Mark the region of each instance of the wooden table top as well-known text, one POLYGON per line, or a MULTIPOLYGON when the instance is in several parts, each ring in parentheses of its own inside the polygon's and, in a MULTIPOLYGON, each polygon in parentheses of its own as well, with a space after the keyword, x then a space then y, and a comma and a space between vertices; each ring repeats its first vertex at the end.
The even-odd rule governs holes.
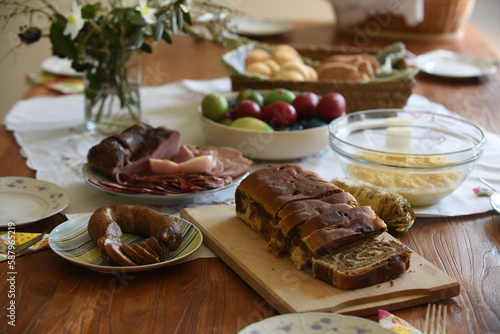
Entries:
MULTIPOLYGON (((0 333, 42 333, 53 332, 76 333, 136 332, 153 333, 236 333, 246 325, 279 314, 220 259, 199 259, 183 264, 135 274, 119 275, 101 274, 72 264, 59 257, 49 249, 15 259, 15 328, 8 325, 7 298, 12 289, 7 262, 0 263, 0 298, 2 306, 0 313, 0 333)), ((500 333, 500 290, 497 285, 500 280, 500 215, 492 211, 482 214, 449 218, 419 218, 407 235, 399 239, 426 259, 459 282, 462 290, 459 296, 438 302, 448 306, 448 333, 500 333)), ((418 74, 415 92, 458 113, 492 132, 499 133, 500 77, 498 73, 486 79, 463 81, 438 80, 422 74, 418 74)), ((218 45, 195 42, 188 38, 177 38, 173 45, 159 44, 153 54, 144 56, 143 85, 152 86, 184 79, 212 79, 227 75, 218 60, 225 50, 218 45)), ((295 30, 285 36, 263 39, 271 43, 286 43, 300 45, 325 45, 384 46, 390 42, 337 34, 329 24, 297 23, 295 30)), ((424 43, 406 42, 407 48, 416 54, 439 48, 447 49, 474 56, 491 57, 496 56, 474 26, 467 26, 463 40, 445 43, 424 43)), ((34 177, 35 172, 27 167, 12 134, 1 126, 0 131, 0 176, 19 176, 34 177)), ((417 306, 393 312, 419 328, 424 325, 425 306, 417 306)), ((17 231, 49 232, 67 218, 59 214, 35 224, 22 227, 17 231)), ((24 97, 55 94, 42 87, 31 87, 24 97)), ((376 320, 374 315, 367 319, 376 320)))

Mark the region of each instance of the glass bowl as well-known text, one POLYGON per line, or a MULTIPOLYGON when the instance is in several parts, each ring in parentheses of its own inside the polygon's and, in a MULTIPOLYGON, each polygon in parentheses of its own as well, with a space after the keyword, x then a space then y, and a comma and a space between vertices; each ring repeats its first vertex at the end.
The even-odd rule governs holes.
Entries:
POLYGON ((351 113, 332 121, 329 125, 329 143, 346 177, 373 185, 387 191, 398 193, 407 198, 411 205, 415 207, 433 205, 454 191, 466 178, 483 152, 485 139, 483 131, 477 126, 461 118, 425 111, 408 111, 400 109, 379 109, 362 111, 351 113))

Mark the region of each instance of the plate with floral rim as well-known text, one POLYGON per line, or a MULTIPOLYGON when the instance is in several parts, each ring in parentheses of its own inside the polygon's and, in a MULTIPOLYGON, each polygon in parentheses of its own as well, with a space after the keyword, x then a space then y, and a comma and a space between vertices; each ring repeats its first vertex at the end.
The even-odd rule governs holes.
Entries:
POLYGON ((379 334, 394 334, 394 332, 383 327, 376 322, 366 319, 358 317, 325 312, 309 312, 305 313, 297 313, 287 314, 271 317, 252 324, 242 329, 238 334, 307 334, 324 334, 331 333, 354 334, 364 333, 379 334))
POLYGON ((29 224, 51 216, 61 211, 66 208, 70 201, 69 192, 62 188, 50 182, 39 180, 33 178, 12 176, 14 177, 0 177, 0 228, 12 225, 19 226, 29 224))

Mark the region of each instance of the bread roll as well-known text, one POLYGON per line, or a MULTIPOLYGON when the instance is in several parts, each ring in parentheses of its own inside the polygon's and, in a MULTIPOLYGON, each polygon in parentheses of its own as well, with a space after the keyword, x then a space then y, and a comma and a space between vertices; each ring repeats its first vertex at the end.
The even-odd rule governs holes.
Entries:
POLYGON ((280 65, 275 61, 271 58, 267 59, 262 61, 262 62, 267 65, 270 69, 273 77, 274 75, 275 77, 276 73, 280 70, 280 65))
POLYGON ((250 74, 253 74, 265 77, 265 78, 269 79, 274 75, 273 70, 270 66, 263 62, 258 61, 260 62, 255 62, 251 64, 246 67, 246 72, 250 74))
POLYGON ((266 51, 262 49, 254 49, 249 52, 245 60, 245 65, 247 66, 251 64, 256 62, 260 62, 264 60, 272 58, 271 57, 271 55, 266 51))
POLYGON ((319 65, 316 69, 318 76, 318 80, 328 80, 351 81, 363 81, 369 79, 368 75, 359 71, 358 67, 354 65, 344 63, 328 62, 319 65))
POLYGON ((275 60, 278 64, 282 65, 286 63, 291 61, 298 62, 302 63, 302 60, 298 52, 292 47, 288 45, 278 45, 271 51, 271 55, 274 61, 275 60))
POLYGON ((363 54, 347 55, 335 55, 324 58, 316 68, 319 80, 359 81, 366 81, 375 76, 375 70, 379 65, 377 60, 374 56, 364 53, 363 54))

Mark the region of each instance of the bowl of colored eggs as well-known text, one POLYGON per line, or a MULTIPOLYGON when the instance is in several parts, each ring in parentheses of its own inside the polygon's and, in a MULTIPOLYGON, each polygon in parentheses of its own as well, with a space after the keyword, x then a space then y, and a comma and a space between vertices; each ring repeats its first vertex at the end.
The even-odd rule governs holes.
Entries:
POLYGON ((328 148, 328 123, 333 120, 345 114, 345 100, 342 95, 333 92, 320 96, 312 92, 297 92, 279 88, 271 90, 261 90, 247 89, 221 94, 215 93, 205 95, 200 104, 200 121, 201 129, 210 145, 230 147, 237 149, 246 157, 253 160, 267 160, 271 161, 300 159, 311 155, 319 153, 328 148))

